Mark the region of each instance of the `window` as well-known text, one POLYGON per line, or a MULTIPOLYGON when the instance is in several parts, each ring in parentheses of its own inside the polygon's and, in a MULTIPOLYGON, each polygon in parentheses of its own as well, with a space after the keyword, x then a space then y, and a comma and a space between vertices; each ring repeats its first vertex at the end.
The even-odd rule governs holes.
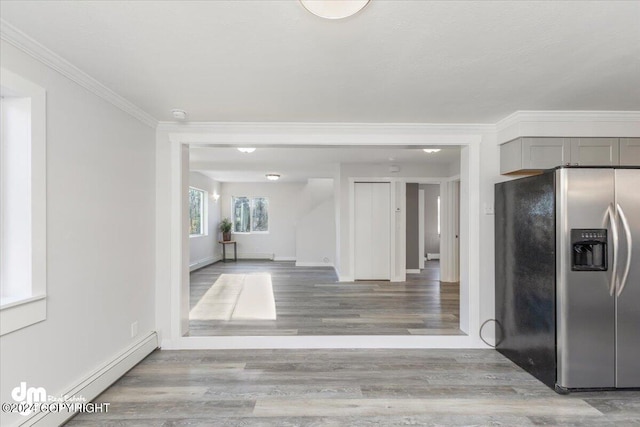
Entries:
POLYGON ((264 233, 269 231, 268 199, 264 197, 257 197, 235 196, 232 199, 233 233, 264 233))
POLYGON ((206 225, 206 207, 205 209, 206 192, 195 188, 189 188, 189 203, 190 225, 190 236, 201 236, 207 234, 206 225))
POLYGON ((45 154, 46 128, 45 124, 46 106, 44 89, 3 68, 0 71, 1 88, 0 117, 0 336, 9 333, 46 319, 46 158, 45 154))

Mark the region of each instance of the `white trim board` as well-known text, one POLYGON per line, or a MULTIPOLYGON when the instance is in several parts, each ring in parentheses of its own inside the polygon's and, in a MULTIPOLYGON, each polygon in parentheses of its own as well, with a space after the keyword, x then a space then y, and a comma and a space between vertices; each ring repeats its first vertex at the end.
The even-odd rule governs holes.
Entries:
POLYGON ((399 349, 404 348, 433 349, 440 348, 444 349, 463 348, 490 348, 479 340, 471 340, 467 335, 443 336, 422 336, 418 335, 396 336, 368 336, 360 335, 358 336, 230 336, 208 337, 179 337, 173 340, 167 339, 162 341, 162 348, 166 350, 228 349, 386 349, 399 349))
POLYGON ((631 137, 640 136, 640 111, 516 111, 498 122, 495 126, 498 143, 503 143, 521 137, 631 137))
POLYGON ((332 268, 336 269, 333 263, 315 262, 300 262, 296 261, 295 267, 325 267, 332 268))
POLYGON ((406 273, 409 274, 418 274, 422 271, 419 269, 406 269, 406 273))
POLYGON ((212 264, 222 260, 221 255, 217 255, 219 256, 204 258, 206 259, 199 260, 192 264, 191 263, 189 267, 190 273, 194 271, 212 264))
POLYGON ((0 38, 63 75, 84 88, 122 110, 148 126, 154 128, 158 126, 158 121, 149 114, 131 102, 107 87, 103 84, 68 61, 13 26, 4 20, 0 18, 0 38))
MULTIPOLYGON (((152 352, 159 347, 157 332, 151 332, 139 340, 120 354, 101 366, 96 370, 79 381, 73 386, 66 391, 57 395, 59 396, 73 396, 84 397, 89 402, 100 394, 146 357, 152 352)), ((65 412, 39 412, 27 418, 19 425, 40 426, 47 426, 60 425, 76 414, 65 412)), ((49 391, 50 396, 56 394, 49 391)))

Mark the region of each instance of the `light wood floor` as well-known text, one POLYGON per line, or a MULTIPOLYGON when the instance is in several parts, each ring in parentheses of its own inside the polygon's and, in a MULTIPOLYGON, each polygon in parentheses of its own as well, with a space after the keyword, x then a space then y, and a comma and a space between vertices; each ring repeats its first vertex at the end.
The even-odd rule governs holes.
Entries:
POLYGON ((193 427, 216 426, 493 426, 640 426, 640 391, 592 392, 560 396, 493 350, 369 350, 271 350, 155 351, 94 401, 111 403, 108 413, 79 415, 69 422, 69 426, 185 426, 193 427))
POLYGON ((439 283, 439 266, 437 261, 427 262, 427 267, 419 274, 408 274, 406 282, 394 283, 386 281, 361 281, 349 283, 338 282, 334 270, 327 267, 295 267, 294 262, 252 261, 220 262, 191 273, 190 298, 191 309, 195 305, 222 273, 236 274, 264 272, 271 274, 276 306, 277 320, 190 320, 188 336, 248 335, 256 336, 267 335, 450 335, 463 334, 459 329, 459 283, 439 283))

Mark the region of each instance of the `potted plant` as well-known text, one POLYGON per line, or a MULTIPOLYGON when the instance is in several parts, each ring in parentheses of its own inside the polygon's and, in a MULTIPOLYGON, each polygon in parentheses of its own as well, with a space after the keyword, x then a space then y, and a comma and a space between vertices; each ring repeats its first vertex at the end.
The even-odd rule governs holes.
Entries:
POLYGON ((223 241, 230 241, 231 239, 232 221, 228 218, 224 218, 220 223, 220 224, 219 228, 223 235, 223 241))

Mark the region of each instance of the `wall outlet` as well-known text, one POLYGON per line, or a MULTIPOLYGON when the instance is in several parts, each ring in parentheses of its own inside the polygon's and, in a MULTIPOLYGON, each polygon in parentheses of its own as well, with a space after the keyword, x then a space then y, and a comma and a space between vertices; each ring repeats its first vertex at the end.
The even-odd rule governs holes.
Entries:
POLYGON ((484 213, 487 215, 493 215, 495 214, 494 205, 489 203, 485 203, 484 206, 484 213))
POLYGON ((131 324, 131 338, 133 338, 137 336, 138 332, 138 322, 136 321, 131 324))

